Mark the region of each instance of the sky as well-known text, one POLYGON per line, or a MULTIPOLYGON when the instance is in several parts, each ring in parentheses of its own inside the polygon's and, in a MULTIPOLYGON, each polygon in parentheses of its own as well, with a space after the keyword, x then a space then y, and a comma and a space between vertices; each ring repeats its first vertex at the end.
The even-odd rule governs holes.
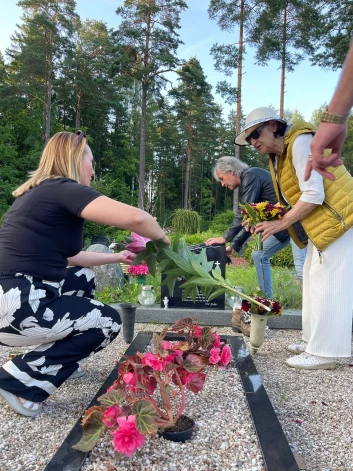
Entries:
MULTIPOLYGON (((208 18, 207 8, 209 4, 209 0, 186 0, 189 8, 181 14, 181 27, 179 34, 185 44, 180 46, 178 50, 178 57, 187 60, 195 56, 199 61, 210 84, 215 87, 218 81, 225 80, 232 82, 232 86, 236 86, 237 79, 236 73, 231 77, 227 77, 223 74, 215 71, 213 67, 213 59, 210 54, 210 50, 213 44, 229 44, 237 41, 237 31, 230 33, 221 31, 216 22, 208 18)), ((329 102, 339 78, 340 71, 327 71, 315 66, 311 66, 309 61, 304 61, 295 68, 294 72, 287 74, 284 108, 290 110, 298 109, 308 121, 313 111, 325 103, 329 102)), ((256 66, 254 58, 254 51, 247 46, 244 66, 242 107, 245 114, 260 106, 272 106, 279 109, 280 78, 279 61, 270 61, 266 67, 256 66)), ((76 0, 78 13, 82 20, 89 19, 101 20, 107 23, 109 28, 117 28, 119 21, 115 11, 117 7, 123 5, 123 0, 76 0)), ((7 0, 6 8, 2 8, 0 19, 0 49, 3 54, 11 42, 10 38, 16 29, 16 24, 21 24, 22 9, 16 5, 17 0, 7 0)), ((216 93, 214 88, 215 100, 223 106, 226 115, 230 109, 216 93)))

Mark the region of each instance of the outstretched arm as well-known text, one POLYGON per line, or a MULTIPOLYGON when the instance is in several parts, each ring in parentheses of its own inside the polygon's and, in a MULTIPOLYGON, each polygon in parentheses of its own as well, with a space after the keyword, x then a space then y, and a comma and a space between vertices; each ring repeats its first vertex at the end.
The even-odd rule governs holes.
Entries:
POLYGON ((136 208, 114 200, 105 196, 100 196, 87 205, 83 210, 81 214, 82 218, 98 223, 116 227, 134 232, 142 236, 155 240, 161 240, 168 245, 170 245, 170 241, 163 230, 152 216, 143 210, 136 208))
MULTIPOLYGON (((345 123, 340 124, 329 122, 321 122, 311 145, 311 154, 307 163, 305 174, 305 180, 309 179, 312 170, 314 169, 322 175, 330 180, 334 180, 334 175, 325 169, 329 166, 337 166, 343 163, 340 158, 342 149, 347 133, 347 128, 345 123), (333 149, 329 158, 324 158, 324 149, 333 149)), ((333 97, 327 109, 330 114, 344 118, 348 116, 353 105, 353 46, 352 44, 346 58, 342 73, 333 97)))
POLYGON ((68 261, 68 266, 78 266, 86 268, 90 268, 96 266, 119 263, 131 264, 136 255, 131 252, 127 250, 117 253, 105 253, 87 252, 81 251, 76 255, 67 259, 68 261))

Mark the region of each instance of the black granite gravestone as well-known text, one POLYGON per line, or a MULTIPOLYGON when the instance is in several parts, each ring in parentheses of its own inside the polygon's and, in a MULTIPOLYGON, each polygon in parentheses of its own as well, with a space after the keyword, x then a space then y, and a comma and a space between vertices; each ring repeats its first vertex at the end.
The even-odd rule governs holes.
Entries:
MULTIPOLYGON (((207 300, 199 289, 195 304, 188 296, 184 301, 182 298, 183 290, 179 287, 184 283, 185 279, 179 278, 176 283, 173 294, 171 297, 167 285, 161 285, 161 307, 165 307, 182 308, 209 309, 224 310, 225 306, 225 296, 224 294, 215 298, 209 302, 207 300)), ((195 253, 199 253, 204 248, 206 248, 207 261, 214 261, 214 266, 220 266, 222 276, 225 277, 225 267, 229 260, 226 254, 225 245, 218 245, 207 246, 204 244, 197 244, 199 245, 189 246, 190 250, 195 253)), ((162 282, 165 278, 165 276, 162 272, 162 282)))

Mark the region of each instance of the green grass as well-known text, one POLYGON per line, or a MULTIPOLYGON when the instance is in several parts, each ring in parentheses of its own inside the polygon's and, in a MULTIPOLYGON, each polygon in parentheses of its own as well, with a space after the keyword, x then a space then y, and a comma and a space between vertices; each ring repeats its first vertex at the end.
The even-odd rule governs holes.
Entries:
MULTIPOLYGON (((280 268, 272 267, 273 298, 280 302, 283 308, 300 309, 302 300, 301 290, 301 286, 292 270, 284 268, 280 268)), ((258 282, 255 267, 226 267, 226 276, 234 286, 242 287, 247 294, 259 290, 258 282)))
MULTIPOLYGON (((272 267, 273 287, 273 294, 275 299, 280 302, 284 309, 301 309, 301 287, 296 278, 293 270, 282 268, 272 267)), ((247 267, 238 267, 226 266, 226 276, 234 286, 242 287, 246 293, 253 293, 259 290, 258 282, 255 267, 251 266, 247 267)), ((136 303, 140 287, 136 282, 130 283, 125 283, 122 288, 113 288, 107 287, 101 292, 96 294, 96 298, 102 302, 110 304, 110 303, 125 302, 136 303)), ((155 292, 157 296, 156 303, 160 303, 160 274, 153 278, 150 274, 144 283, 153 285, 155 292)))

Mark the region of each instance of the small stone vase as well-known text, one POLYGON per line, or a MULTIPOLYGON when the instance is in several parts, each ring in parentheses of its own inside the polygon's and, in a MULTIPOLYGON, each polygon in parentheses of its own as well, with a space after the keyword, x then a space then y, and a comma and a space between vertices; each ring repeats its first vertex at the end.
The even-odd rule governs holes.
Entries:
POLYGON ((253 355, 255 355, 264 342, 264 339, 267 322, 268 316, 251 313, 251 317, 250 342, 250 346, 251 344, 250 350, 253 355))
POLYGON ((120 304, 121 312, 122 323, 123 333, 123 338, 125 342, 129 343, 133 340, 134 336, 134 328, 136 311, 137 305, 127 303, 120 304))

